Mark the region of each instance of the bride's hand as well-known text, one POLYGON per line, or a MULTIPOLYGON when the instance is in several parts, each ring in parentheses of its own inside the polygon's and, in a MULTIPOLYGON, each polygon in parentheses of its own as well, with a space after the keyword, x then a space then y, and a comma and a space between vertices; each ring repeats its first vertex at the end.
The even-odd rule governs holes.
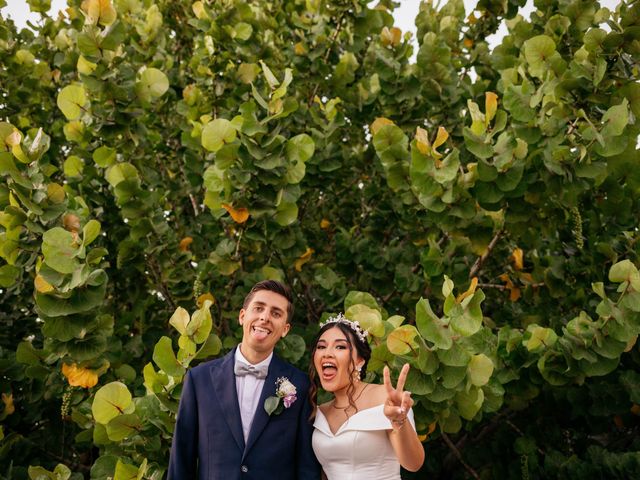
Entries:
POLYGON ((398 430, 404 425, 409 410, 414 403, 411 397, 411 392, 403 390, 408 373, 410 368, 410 364, 405 364, 400 373, 397 384, 395 389, 391 384, 389 368, 385 366, 383 371, 384 383, 387 393, 387 399, 384 405, 384 414, 391 422, 394 430, 398 430))

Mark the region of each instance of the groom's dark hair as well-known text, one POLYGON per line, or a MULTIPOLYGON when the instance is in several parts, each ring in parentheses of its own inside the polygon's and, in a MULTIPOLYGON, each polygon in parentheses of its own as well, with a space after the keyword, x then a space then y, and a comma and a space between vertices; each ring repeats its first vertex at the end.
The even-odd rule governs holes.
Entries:
POLYGON ((262 290, 270 291, 278 294, 286 298, 288 302, 287 311, 287 323, 291 323, 294 313, 293 294, 290 288, 279 281, 273 280, 264 280, 255 284, 245 298, 243 304, 243 309, 246 309, 250 303, 255 293, 262 290))

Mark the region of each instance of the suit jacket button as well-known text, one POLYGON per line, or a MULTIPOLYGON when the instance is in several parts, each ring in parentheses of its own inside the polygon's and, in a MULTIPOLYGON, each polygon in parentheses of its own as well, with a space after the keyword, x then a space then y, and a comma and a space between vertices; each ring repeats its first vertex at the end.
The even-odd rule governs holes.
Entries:
POLYGON ((241 468, 241 472, 246 473, 248 472, 248 467, 246 465, 242 465, 241 468))

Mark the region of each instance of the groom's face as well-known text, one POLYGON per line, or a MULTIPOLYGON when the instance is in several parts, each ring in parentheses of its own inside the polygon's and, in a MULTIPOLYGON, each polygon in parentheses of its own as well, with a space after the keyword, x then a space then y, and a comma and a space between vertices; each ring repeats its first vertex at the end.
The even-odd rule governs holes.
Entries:
POLYGON ((257 353, 268 354, 273 350, 277 342, 288 333, 290 326, 287 317, 288 300, 280 294, 267 290, 260 290, 255 292, 249 304, 240 311, 239 321, 243 328, 243 337, 242 344, 257 353))

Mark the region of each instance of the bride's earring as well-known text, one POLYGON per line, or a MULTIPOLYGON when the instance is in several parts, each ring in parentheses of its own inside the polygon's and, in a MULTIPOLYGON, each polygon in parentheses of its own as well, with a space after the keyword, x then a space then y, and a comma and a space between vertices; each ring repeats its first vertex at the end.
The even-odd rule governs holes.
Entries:
POLYGON ((356 370, 354 372, 354 382, 357 383, 360 381, 361 372, 362 368, 361 366, 356 366, 356 370))

